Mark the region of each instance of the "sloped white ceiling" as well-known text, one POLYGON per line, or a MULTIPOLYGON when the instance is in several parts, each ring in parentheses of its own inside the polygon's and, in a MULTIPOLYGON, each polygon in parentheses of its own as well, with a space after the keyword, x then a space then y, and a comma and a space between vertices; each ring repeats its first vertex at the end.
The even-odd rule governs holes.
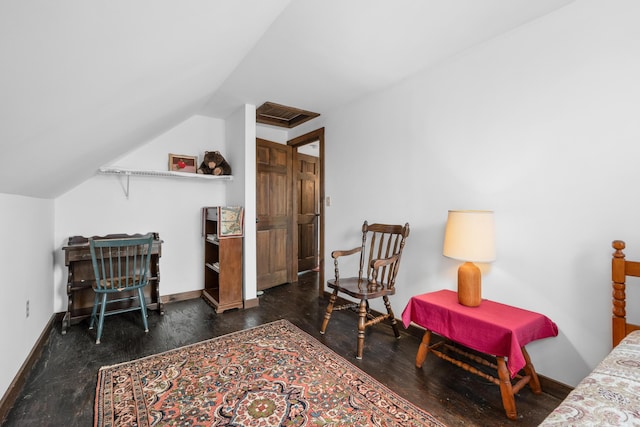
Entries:
POLYGON ((203 113, 216 117, 227 115, 232 106, 239 103, 261 104, 266 100, 324 114, 334 108, 370 93, 380 90, 418 72, 566 5, 574 0, 294 0, 278 18, 240 65, 213 96, 203 113))
POLYGON ((0 192, 47 198, 58 196, 93 175, 100 166, 163 133, 196 113, 223 118, 244 103, 276 102, 326 114, 331 109, 384 87, 562 6, 573 0, 216 0, 3 0, 0 4, 0 159, 0 192))
POLYGON ((198 112, 290 1, 281 0, 4 0, 0 4, 0 94, 0 137, 2 164, 0 171, 0 192, 54 198, 93 175, 100 166, 158 135, 198 112))

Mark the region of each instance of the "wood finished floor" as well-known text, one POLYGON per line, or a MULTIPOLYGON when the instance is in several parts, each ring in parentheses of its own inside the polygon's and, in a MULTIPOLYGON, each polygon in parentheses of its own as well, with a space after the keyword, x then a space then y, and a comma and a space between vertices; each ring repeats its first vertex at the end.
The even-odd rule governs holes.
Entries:
MULTIPOLYGON (((96 345, 94 332, 87 329, 88 323, 73 325, 65 336, 60 333, 60 324, 55 324, 41 357, 30 373, 17 401, 2 426, 91 426, 93 421, 95 390, 98 368, 135 359, 279 319, 287 319, 378 380, 401 396, 427 411, 449 426, 537 426, 562 400, 549 394, 533 395, 527 386, 515 396, 519 419, 511 422, 505 416, 498 386, 431 355, 421 370, 414 367, 415 356, 420 340, 402 329, 401 339, 396 340, 389 325, 381 324, 368 328, 363 361, 355 360, 357 314, 347 311, 334 312, 325 336, 318 334, 327 300, 317 297, 317 273, 301 275, 298 284, 286 284, 267 290, 260 298, 260 307, 244 310, 234 310, 218 314, 201 299, 177 302, 165 305, 165 316, 150 311, 149 320, 150 332, 145 335, 137 312, 106 318, 101 345, 96 345)), ((397 317, 404 307, 394 307, 397 317)))

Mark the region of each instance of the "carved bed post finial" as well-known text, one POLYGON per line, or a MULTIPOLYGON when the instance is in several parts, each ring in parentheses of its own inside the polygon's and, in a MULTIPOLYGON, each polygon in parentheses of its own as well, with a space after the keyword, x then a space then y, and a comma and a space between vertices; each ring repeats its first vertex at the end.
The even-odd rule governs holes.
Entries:
POLYGON ((616 258, 625 258, 625 254, 622 251, 625 249, 626 245, 624 241, 620 240, 614 240, 612 243, 612 247, 616 250, 613 255, 616 258))
POLYGON ((626 305, 625 301, 626 297, 625 292, 626 284, 625 255, 623 251, 626 246, 624 241, 620 240, 614 240, 611 245, 615 250, 612 259, 612 312, 613 316, 612 323, 612 341, 614 348, 626 334, 626 305))

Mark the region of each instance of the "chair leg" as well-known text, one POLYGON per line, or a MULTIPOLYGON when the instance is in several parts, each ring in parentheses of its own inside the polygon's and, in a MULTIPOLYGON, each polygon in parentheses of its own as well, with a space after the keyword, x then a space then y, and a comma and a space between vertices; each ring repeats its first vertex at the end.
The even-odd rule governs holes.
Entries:
POLYGON ((391 320, 391 325, 393 329, 395 337, 400 339, 400 334, 398 328, 396 319, 392 310, 392 309, 388 296, 384 295, 386 296, 383 296, 384 303, 391 320))
POLYGON ((100 310, 100 315, 98 325, 96 340, 96 344, 100 344, 100 340, 103 328, 107 298, 107 294, 105 293, 103 294, 102 295, 102 300, 100 310))
POLYGON ((361 360, 363 356, 364 345, 365 331, 366 326, 365 324, 367 317, 367 312, 368 302, 363 299, 359 305, 358 332, 357 345, 357 352, 356 359, 361 360))
POLYGON ((321 334, 324 334, 326 330, 327 326, 333 310, 334 305, 337 299, 337 292, 338 294, 337 288, 331 295, 326 310, 322 325, 320 331, 321 334))
POLYGON ((96 291, 94 298, 94 303, 91 315, 89 329, 93 329, 96 317, 97 312, 97 308, 99 304, 99 295, 96 291))
POLYGON ((146 304, 144 294, 142 290, 142 288, 138 288, 138 292, 140 308, 141 310, 143 323, 145 331, 145 332, 149 332, 147 317, 146 304))

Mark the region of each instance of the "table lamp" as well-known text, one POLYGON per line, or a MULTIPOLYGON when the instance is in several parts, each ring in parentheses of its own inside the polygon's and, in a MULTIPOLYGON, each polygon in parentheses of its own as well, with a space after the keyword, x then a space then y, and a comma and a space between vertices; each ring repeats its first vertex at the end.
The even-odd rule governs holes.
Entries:
POLYGON ((494 218, 493 211, 471 210, 449 210, 445 233, 443 255, 453 259, 464 261, 458 270, 458 300, 460 304, 471 307, 478 307, 481 302, 481 271, 473 262, 489 263, 495 260, 495 241, 494 218))

